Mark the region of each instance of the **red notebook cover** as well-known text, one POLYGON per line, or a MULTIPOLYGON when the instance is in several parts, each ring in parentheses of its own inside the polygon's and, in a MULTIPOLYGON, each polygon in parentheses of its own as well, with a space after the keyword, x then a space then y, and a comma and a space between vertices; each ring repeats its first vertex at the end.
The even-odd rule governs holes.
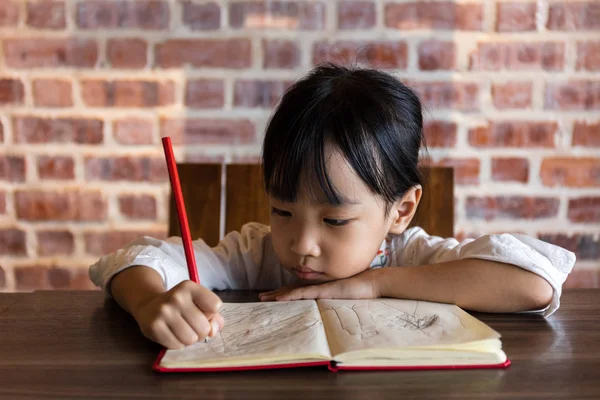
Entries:
POLYGON ((163 348, 153 364, 153 370, 159 372, 216 372, 233 371, 254 370, 273 369, 327 366, 330 371, 335 372, 342 370, 367 371, 386 370, 431 370, 454 369, 483 369, 506 368, 512 363, 507 359, 505 362, 497 364, 491 364, 443 366, 376 366, 372 367, 358 366, 347 366, 339 365, 332 361, 317 361, 267 365, 227 367, 211 367, 207 368, 195 367, 171 368, 160 366, 160 363, 167 349, 163 348))

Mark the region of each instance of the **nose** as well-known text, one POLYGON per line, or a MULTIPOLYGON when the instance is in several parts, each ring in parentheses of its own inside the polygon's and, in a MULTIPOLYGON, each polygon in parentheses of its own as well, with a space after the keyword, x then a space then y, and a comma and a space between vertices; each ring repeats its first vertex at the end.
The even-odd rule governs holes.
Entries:
POLYGON ((292 240, 290 248, 292 252, 303 257, 309 256, 314 257, 318 257, 320 254, 320 249, 319 245, 318 234, 305 225, 300 227, 296 233, 292 236, 292 240))

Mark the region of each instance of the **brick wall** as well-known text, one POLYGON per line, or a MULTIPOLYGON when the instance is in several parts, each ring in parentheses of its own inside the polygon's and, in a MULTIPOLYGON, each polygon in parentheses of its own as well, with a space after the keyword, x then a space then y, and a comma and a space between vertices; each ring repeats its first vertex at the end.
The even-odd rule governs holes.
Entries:
POLYGON ((433 162, 456 167, 456 230, 461 238, 499 231, 522 232, 571 249, 580 257, 568 286, 599 286, 600 258, 600 2, 596 1, 344 1, 130 1, 70 0, 36 1, 2 0, 0 8, 0 291, 42 288, 88 288, 87 266, 101 255, 142 234, 165 237, 169 188, 159 138, 166 133, 174 138, 178 160, 256 161, 269 112, 288 85, 322 60, 352 61, 390 70, 419 92, 427 108, 426 132, 433 162))

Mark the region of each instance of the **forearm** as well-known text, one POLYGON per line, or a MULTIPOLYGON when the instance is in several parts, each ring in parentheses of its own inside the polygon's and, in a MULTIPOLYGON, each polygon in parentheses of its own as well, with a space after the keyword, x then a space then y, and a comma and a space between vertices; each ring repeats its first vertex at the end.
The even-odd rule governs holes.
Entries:
POLYGON ((123 309, 131 314, 140 304, 154 296, 165 292, 164 284, 160 275, 151 268, 143 266, 132 266, 115 275, 110 284, 111 294, 117 302, 123 309))
POLYGON ((454 304, 466 309, 488 312, 511 312, 540 309, 548 305, 551 300, 553 289, 544 279, 530 272, 513 265, 478 259, 464 259, 455 261, 421 266, 382 268, 374 271, 376 286, 381 297, 407 298, 454 304))

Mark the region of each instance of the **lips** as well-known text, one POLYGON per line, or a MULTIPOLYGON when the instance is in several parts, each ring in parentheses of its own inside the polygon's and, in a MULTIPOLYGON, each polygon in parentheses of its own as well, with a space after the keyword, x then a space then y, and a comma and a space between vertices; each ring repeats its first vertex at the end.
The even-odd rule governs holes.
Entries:
POLYGON ((297 266, 292 269, 292 270, 300 279, 307 280, 318 279, 324 274, 322 273, 314 270, 308 267, 304 266, 297 266))

